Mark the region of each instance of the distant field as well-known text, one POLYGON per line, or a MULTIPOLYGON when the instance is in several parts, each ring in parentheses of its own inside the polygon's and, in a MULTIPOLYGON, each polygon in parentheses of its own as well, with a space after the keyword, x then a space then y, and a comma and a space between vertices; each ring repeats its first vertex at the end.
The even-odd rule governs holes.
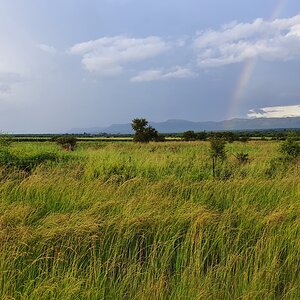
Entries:
MULTIPOLYGON (((134 141, 132 137, 77 137, 78 142, 79 141, 85 141, 104 142, 117 142, 119 141, 130 142, 134 141)), ((47 142, 51 141, 51 137, 47 137, 29 136, 23 136, 21 137, 13 137, 13 140, 17 142, 47 142)), ((166 137, 166 141, 179 141, 182 139, 179 137, 166 137)))
POLYGON ((56 159, 42 164, 28 171, 0 167, 0 299, 196 299, 300 299, 300 162, 284 163, 277 159, 279 142, 251 141, 247 143, 235 142, 226 146, 228 160, 218 167, 218 177, 213 179, 208 142, 173 142, 142 144, 116 142, 93 141, 81 139, 75 152, 62 151, 54 142, 21 142, 12 144, 10 151, 13 155, 23 157, 44 153, 55 155, 56 159), (234 156, 237 152, 247 152, 251 161, 241 165, 234 156))
MULTIPOLYGON (((88 141, 93 142, 132 142, 133 138, 129 136, 130 137, 84 137, 80 136, 76 139, 80 142, 84 142, 88 141)), ((39 136, 14 136, 13 139, 16 142, 50 142, 52 138, 53 137, 39 136)), ((272 138, 270 137, 249 137, 249 140, 257 141, 264 140, 272 140, 272 138)), ((166 142, 167 141, 182 141, 182 137, 165 137, 166 142)))

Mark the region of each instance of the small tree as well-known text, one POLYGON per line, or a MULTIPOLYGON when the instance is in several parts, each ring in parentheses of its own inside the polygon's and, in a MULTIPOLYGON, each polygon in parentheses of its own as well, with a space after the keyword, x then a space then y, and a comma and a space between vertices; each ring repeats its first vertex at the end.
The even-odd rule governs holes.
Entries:
POLYGON ((151 141, 162 141, 163 137, 159 135, 159 134, 156 129, 151 126, 148 125, 148 121, 146 119, 142 118, 141 119, 135 118, 137 119, 132 120, 132 125, 131 123, 132 128, 135 132, 133 140, 137 142, 147 143, 151 141))
POLYGON ((77 141, 76 137, 72 136, 60 136, 62 137, 57 137, 55 140, 57 144, 61 146, 64 150, 70 151, 74 151, 76 146, 77 141))
POLYGON ((213 137, 210 141, 210 155, 212 159, 212 165, 213 177, 215 177, 215 173, 218 160, 219 161, 223 162, 226 158, 226 154, 225 149, 226 141, 222 138, 217 137, 213 137))

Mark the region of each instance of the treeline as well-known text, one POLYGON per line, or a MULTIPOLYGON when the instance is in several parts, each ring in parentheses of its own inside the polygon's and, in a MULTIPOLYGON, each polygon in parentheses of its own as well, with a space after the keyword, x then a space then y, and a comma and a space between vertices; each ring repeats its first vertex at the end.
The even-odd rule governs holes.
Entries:
POLYGON ((203 141, 214 138, 221 138, 225 140, 227 142, 242 141, 246 142, 249 140, 250 136, 247 135, 241 136, 238 134, 230 131, 220 132, 209 132, 201 131, 203 132, 186 131, 181 135, 182 140, 187 141, 195 141, 200 140, 198 141, 203 141))
POLYGON ((76 137, 78 141, 82 140, 99 141, 99 139, 104 141, 110 139, 124 139, 124 141, 131 141, 131 139, 138 142, 163 141, 167 138, 176 138, 177 140, 188 141, 204 141, 216 137, 224 138, 228 142, 241 141, 246 143, 249 139, 272 140, 277 140, 282 141, 286 140, 291 132, 292 132, 297 140, 300 140, 300 128, 292 129, 255 130, 227 131, 204 131, 196 132, 191 130, 181 133, 160 133, 154 128, 149 125, 147 119, 137 119, 132 120, 132 128, 134 132, 133 134, 119 134, 117 133, 111 134, 103 132, 104 133, 91 134, 87 133, 79 134, 64 134, 60 135, 54 134, 13 134, 9 136, 15 141, 26 142, 46 142, 55 140, 58 136, 71 137, 76 137))
POLYGON ((250 139, 273 140, 286 140, 290 134, 292 132, 296 139, 300 141, 300 129, 293 129, 289 130, 283 129, 285 130, 272 130, 250 131, 231 131, 209 132, 203 131, 201 132, 187 131, 181 134, 173 134, 172 137, 181 137, 185 141, 193 141, 200 140, 204 141, 211 138, 215 137, 224 138, 227 142, 240 141, 245 142, 250 139))

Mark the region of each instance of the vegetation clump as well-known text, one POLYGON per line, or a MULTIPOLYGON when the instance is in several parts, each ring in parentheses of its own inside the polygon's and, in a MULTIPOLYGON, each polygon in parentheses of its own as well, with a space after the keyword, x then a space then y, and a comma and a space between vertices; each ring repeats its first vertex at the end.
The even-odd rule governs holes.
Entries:
POLYGON ((156 129, 149 125, 147 120, 143 118, 139 119, 137 118, 132 120, 132 125, 131 123, 132 128, 135 132, 133 139, 134 142, 147 143, 151 141, 157 141, 155 142, 164 141, 164 138, 158 133, 156 129))
POLYGON ((57 137, 54 139, 56 143, 62 147, 62 149, 69 151, 74 151, 76 147, 77 141, 76 137, 72 136, 66 136, 68 135, 64 136, 57 137))
POLYGON ((280 147, 280 152, 288 159, 294 159, 300 156, 300 146, 299 144, 297 135, 290 133, 285 141, 283 142, 282 143, 280 147))
POLYGON ((225 152, 226 140, 223 138, 221 138, 216 136, 210 139, 210 154, 212 161, 212 167, 213 177, 216 177, 216 171, 217 165, 219 161, 222 162, 226 159, 226 150, 225 152))
POLYGON ((203 141, 207 139, 207 133, 205 131, 199 132, 194 132, 193 130, 189 130, 189 131, 184 132, 181 137, 183 141, 197 141, 195 140, 203 141))
POLYGON ((234 155, 237 160, 240 164, 245 164, 249 162, 249 154, 244 152, 239 152, 234 155))
POLYGON ((193 130, 189 130, 189 131, 184 132, 182 136, 182 140, 187 141, 193 141, 197 140, 197 135, 193 130))

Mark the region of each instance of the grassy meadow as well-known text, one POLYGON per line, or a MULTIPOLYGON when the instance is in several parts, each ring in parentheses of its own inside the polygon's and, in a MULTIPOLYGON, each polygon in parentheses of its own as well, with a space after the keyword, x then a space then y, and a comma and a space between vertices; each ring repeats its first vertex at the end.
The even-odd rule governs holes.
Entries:
POLYGON ((174 142, 139 144, 128 142, 87 142, 80 142, 75 152, 62 151, 56 144, 48 142, 23 142, 13 143, 10 150, 14 155, 23 157, 44 153, 55 154, 56 160, 43 163, 27 172, 14 168, 0 167, 0 299, 161 299, 300 299, 300 162, 282 163, 277 159, 279 142, 271 141, 253 141, 246 143, 237 142, 226 145, 228 161, 219 165, 217 178, 213 178, 208 142, 174 142), (249 162, 241 165, 233 155, 242 151, 249 153, 249 162))

